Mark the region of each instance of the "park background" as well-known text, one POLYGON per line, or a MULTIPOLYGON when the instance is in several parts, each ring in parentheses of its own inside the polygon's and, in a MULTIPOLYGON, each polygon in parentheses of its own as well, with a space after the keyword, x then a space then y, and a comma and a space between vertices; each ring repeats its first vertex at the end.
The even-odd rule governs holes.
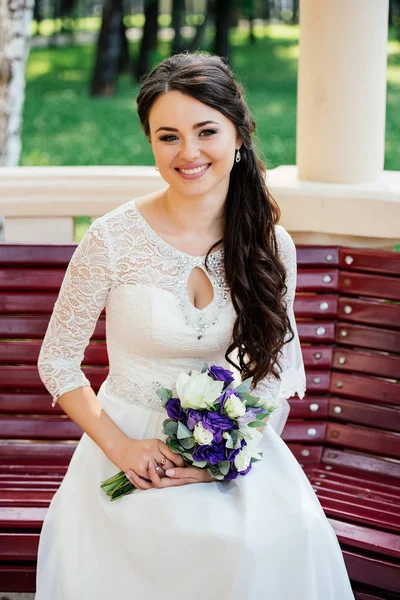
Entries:
MULTIPOLYGON (((140 77, 163 58, 180 51, 202 49, 225 56, 238 78, 246 88, 248 102, 256 120, 260 151, 268 169, 296 163, 296 117, 297 73, 299 50, 299 6, 297 0, 152 0, 139 1, 106 0, 102 3, 94 0, 36 0, 31 27, 31 46, 26 68, 26 93, 23 113, 21 166, 123 165, 137 166, 154 164, 151 149, 140 128, 135 101, 140 77)), ((389 31, 387 47, 387 90, 385 156, 385 170, 399 171, 400 165, 400 1, 392 0, 389 4, 389 31)), ((76 241, 79 241, 91 221, 90 217, 76 217, 76 241)))

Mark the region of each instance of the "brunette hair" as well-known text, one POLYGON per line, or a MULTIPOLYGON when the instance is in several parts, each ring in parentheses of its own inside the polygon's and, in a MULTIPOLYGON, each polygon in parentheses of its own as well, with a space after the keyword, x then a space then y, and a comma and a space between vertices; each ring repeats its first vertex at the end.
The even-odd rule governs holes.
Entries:
POLYGON ((230 182, 225 204, 225 235, 208 250, 206 261, 214 247, 223 242, 225 275, 237 317, 233 327, 232 342, 226 350, 225 358, 230 364, 239 369, 242 379, 253 376, 252 389, 263 378, 270 374, 279 380, 279 372, 276 367, 286 334, 290 332, 289 342, 294 337, 283 296, 287 293, 285 266, 278 256, 278 247, 274 229, 280 218, 280 209, 265 185, 266 169, 256 152, 253 142, 256 125, 245 100, 244 89, 221 58, 205 52, 184 52, 165 59, 143 78, 137 100, 139 118, 146 136, 150 137, 149 114, 152 105, 159 95, 171 90, 175 90, 192 97, 220 112, 233 123, 242 141, 240 162, 235 162, 230 174, 230 182), (233 350, 237 350, 238 366, 228 356, 233 350))

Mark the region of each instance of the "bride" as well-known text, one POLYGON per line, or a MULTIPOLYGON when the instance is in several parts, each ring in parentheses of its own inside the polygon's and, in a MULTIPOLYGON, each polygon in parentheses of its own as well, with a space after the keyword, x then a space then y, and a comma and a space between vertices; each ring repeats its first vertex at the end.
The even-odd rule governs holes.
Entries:
POLYGON ((151 600, 216 599, 243 600, 354 600, 339 541, 301 467, 280 436, 289 412, 288 397, 304 396, 306 380, 293 307, 296 284, 296 252, 292 238, 279 223, 280 211, 265 185, 265 170, 256 153, 253 141, 255 126, 241 86, 221 59, 206 53, 183 53, 164 60, 143 80, 137 100, 139 116, 166 189, 128 201, 93 222, 70 260, 42 345, 38 363, 40 377, 53 399, 84 432, 44 521, 39 544, 36 600, 105 600, 117 596, 151 600), (184 465, 181 456, 167 448, 161 426, 167 415, 155 391, 161 386, 173 389, 179 372, 202 368, 205 361, 232 370, 236 383, 253 376, 251 392, 277 406, 265 427, 260 445, 264 456, 245 477, 240 475, 229 481, 215 481, 206 470, 184 465), (106 333, 109 373, 96 396, 80 364, 102 309, 106 308, 106 333), (100 487, 100 483, 122 469, 138 489, 112 503, 100 487))

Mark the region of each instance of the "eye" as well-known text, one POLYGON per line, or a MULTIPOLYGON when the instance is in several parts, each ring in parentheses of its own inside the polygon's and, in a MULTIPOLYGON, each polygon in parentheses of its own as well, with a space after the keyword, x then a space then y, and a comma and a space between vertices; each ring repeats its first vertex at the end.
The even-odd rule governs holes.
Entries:
POLYGON ((207 135, 204 137, 210 137, 212 135, 217 133, 217 131, 215 130, 209 129, 207 130, 202 130, 200 134, 200 135, 204 133, 209 134, 211 135, 207 135))
POLYGON ((176 138, 176 136, 172 135, 165 135, 160 138, 161 141, 165 141, 167 142, 171 141, 171 138, 176 138))

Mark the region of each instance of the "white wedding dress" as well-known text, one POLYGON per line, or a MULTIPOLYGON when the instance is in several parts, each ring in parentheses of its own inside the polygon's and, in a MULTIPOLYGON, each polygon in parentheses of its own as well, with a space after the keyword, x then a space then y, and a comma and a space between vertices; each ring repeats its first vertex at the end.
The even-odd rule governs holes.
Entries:
MULTIPOLYGON (((36 600, 108 600, 116 597, 143 600, 225 599, 230 600, 354 600, 341 549, 335 534, 306 475, 280 436, 289 412, 288 398, 297 393, 302 398, 305 390, 305 374, 293 310, 296 281, 296 251, 291 237, 280 224, 275 229, 280 253, 288 271, 287 307, 296 336, 292 342, 284 346, 282 382, 266 379, 253 391, 278 406, 263 431, 261 445, 264 457, 249 473, 232 481, 193 484, 163 489, 138 490, 112 503, 99 484, 119 470, 88 435, 83 433, 62 483, 52 500, 44 521, 39 544, 36 600)), ((90 384, 81 369, 84 352, 102 309, 106 306, 106 334, 110 373, 98 392, 98 400, 111 419, 131 438, 165 438, 161 427, 166 414, 155 391, 160 385, 173 389, 178 373, 201 368, 205 362, 233 369, 223 356, 230 340, 235 314, 224 278, 223 248, 211 254, 209 275, 214 291, 213 301, 201 311, 193 306, 186 291, 187 278, 194 267, 204 268, 204 257, 191 256, 172 247, 149 226, 133 199, 94 221, 72 256, 43 342, 38 363, 40 377, 55 401, 65 392, 90 384)), ((235 369, 236 383, 241 379, 235 369)))

